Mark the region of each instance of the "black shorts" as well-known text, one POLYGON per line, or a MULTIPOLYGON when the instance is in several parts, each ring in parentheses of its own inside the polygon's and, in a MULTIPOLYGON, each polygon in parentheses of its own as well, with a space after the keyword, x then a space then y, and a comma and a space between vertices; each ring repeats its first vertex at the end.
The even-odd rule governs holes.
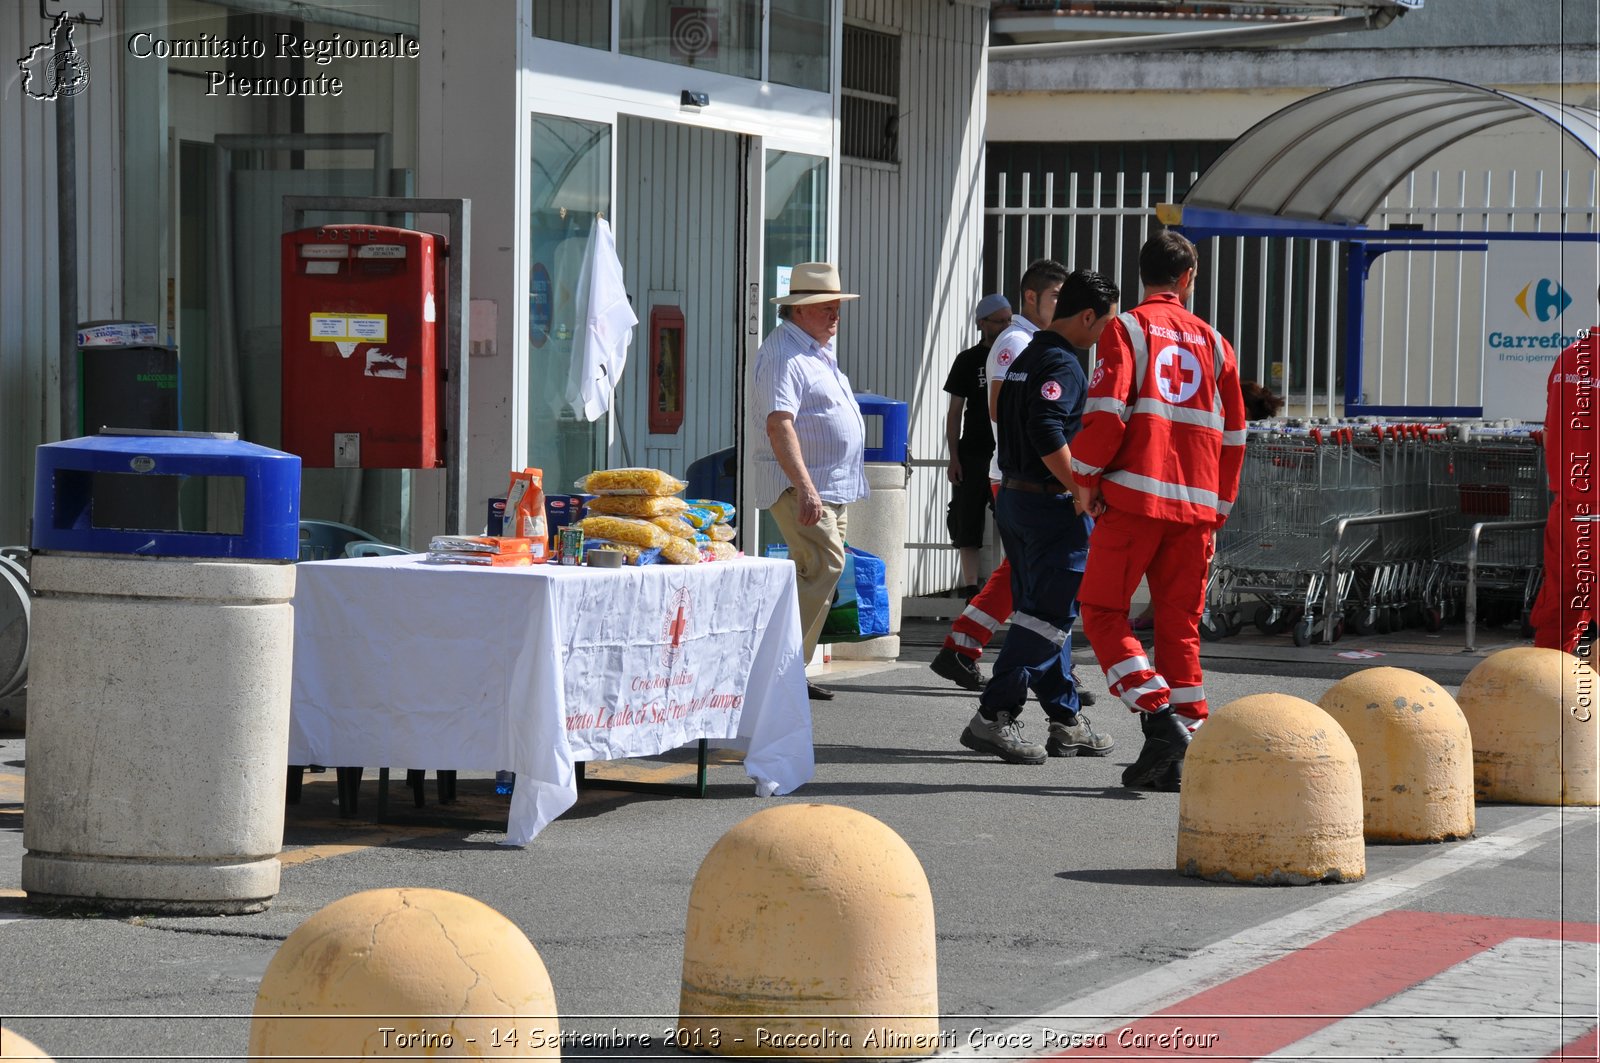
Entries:
POLYGON ((952 486, 952 498, 947 511, 947 526, 952 544, 959 548, 983 547, 992 495, 989 477, 990 454, 964 454, 960 457, 963 473, 962 482, 952 486))

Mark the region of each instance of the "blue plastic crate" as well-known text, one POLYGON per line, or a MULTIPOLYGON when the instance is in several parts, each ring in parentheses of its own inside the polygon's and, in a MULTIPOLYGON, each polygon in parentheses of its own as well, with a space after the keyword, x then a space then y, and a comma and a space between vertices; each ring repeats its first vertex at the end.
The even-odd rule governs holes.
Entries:
POLYGON ((299 552, 300 457, 238 440, 168 432, 154 435, 95 435, 37 447, 32 548, 39 550, 203 558, 230 558, 295 561, 299 552), (95 487, 110 476, 122 487, 141 478, 183 480, 200 477, 236 479, 242 489, 243 509, 229 530, 109 527, 95 523, 95 487))

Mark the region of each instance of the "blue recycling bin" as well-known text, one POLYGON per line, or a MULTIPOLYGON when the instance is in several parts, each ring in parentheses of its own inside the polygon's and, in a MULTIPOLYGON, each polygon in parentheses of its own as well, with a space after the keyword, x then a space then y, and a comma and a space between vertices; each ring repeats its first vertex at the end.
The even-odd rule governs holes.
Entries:
POLYGON ((902 464, 907 460, 908 412, 906 403, 871 393, 856 393, 855 397, 863 416, 866 432, 865 462, 902 464))
POLYGON ((231 438, 197 434, 168 433, 155 435, 95 435, 37 447, 33 541, 34 550, 178 557, 296 561, 299 554, 300 457, 231 438), (238 479, 243 489, 243 511, 236 524, 224 530, 191 530, 163 527, 129 527, 125 513, 109 519, 95 506, 96 492, 114 486, 120 496, 143 480, 154 489, 195 477, 238 479))

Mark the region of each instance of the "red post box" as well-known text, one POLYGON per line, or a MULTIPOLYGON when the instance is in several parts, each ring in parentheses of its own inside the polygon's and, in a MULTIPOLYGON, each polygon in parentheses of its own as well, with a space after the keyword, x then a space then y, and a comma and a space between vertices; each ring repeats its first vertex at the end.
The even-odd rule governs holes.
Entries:
POLYGON ((305 467, 424 468, 444 466, 446 241, 441 235, 386 226, 332 225, 285 233, 282 238, 282 449, 300 456, 305 467))

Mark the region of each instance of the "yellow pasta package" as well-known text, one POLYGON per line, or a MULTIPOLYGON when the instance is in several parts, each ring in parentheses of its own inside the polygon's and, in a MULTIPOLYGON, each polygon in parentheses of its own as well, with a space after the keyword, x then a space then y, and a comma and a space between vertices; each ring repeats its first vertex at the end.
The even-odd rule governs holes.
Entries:
POLYGON ((692 539, 698 534, 693 526, 679 516, 673 515, 669 516, 658 516, 649 518, 651 523, 673 535, 680 538, 692 539))
POLYGON ((663 560, 673 564, 685 565, 698 563, 701 559, 699 547, 693 540, 663 534, 667 541, 661 546, 661 556, 663 560))
POLYGON ((676 538, 647 521, 633 518, 612 516, 589 516, 578 522, 586 539, 602 539, 620 543, 630 543, 637 546, 663 548, 676 538))
POLYGON ((719 561, 730 560, 739 556, 739 551, 732 542, 713 540, 705 545, 705 551, 709 553, 711 559, 719 561))
POLYGON ((717 523, 705 529, 705 533, 714 541, 728 543, 733 541, 737 535, 737 530, 730 524, 717 523))
POLYGON ((646 468, 621 468, 617 469, 595 471, 575 482, 575 487, 579 493, 603 495, 611 494, 656 496, 676 494, 686 489, 687 484, 658 469, 646 468))
POLYGON ((680 514, 688 508, 688 503, 680 497, 671 495, 659 496, 631 495, 602 495, 589 500, 585 507, 586 513, 637 517, 651 517, 680 514))

